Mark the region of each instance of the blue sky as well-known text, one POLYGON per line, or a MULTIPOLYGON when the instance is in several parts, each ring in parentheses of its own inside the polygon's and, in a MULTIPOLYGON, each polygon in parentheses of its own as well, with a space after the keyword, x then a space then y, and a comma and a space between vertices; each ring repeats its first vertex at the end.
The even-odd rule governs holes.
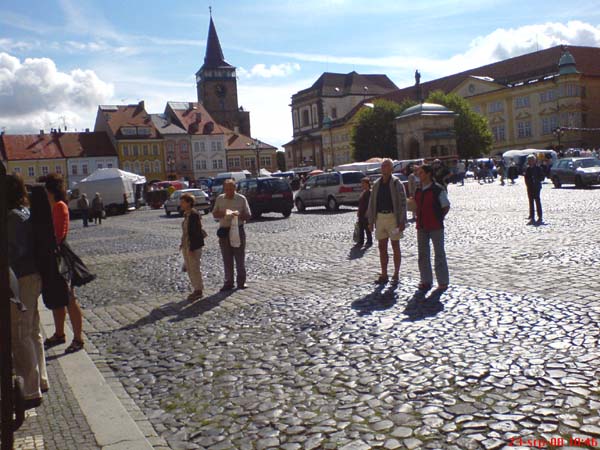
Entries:
POLYGON ((600 46, 600 1, 475 1, 471 0, 399 1, 308 0, 300 1, 185 0, 155 1, 25 0, 19 1, 0 0, 0 126, 10 133, 32 131, 66 124, 70 129, 92 127, 98 103, 131 103, 144 99, 150 112, 162 112, 166 100, 193 101, 196 97, 194 74, 202 64, 208 27, 208 5, 212 5, 214 19, 226 59, 238 68, 238 87, 240 103, 251 112, 253 135, 278 147, 291 138, 290 98, 292 94, 311 85, 322 72, 386 73, 400 88, 413 83, 414 69, 420 69, 424 81, 508 57, 559 44, 600 46))

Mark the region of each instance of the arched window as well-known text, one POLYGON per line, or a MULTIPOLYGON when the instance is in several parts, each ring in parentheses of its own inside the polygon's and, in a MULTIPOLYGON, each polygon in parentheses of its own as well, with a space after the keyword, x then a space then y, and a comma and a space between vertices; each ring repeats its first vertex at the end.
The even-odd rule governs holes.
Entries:
POLYGON ((139 174, 141 173, 141 168, 140 163, 139 161, 135 161, 133 166, 134 170, 134 173, 139 174))
POLYGON ((156 173, 160 173, 161 171, 161 166, 160 161, 156 160, 155 162, 154 160, 154 172, 156 173))
POLYGON ((151 170, 151 165, 149 161, 145 161, 144 165, 144 169, 145 173, 149 173, 153 170, 151 170))
POLYGON ((131 172, 131 165, 129 161, 127 161, 125 162, 123 167, 125 171, 130 172, 131 172))

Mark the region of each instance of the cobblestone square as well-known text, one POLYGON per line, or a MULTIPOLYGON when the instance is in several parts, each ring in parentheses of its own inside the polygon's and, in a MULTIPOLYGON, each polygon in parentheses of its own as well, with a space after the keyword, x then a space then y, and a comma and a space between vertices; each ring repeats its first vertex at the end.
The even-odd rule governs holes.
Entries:
POLYGON ((526 227, 527 201, 522 181, 514 185, 450 185, 449 194, 452 205, 446 225, 446 244, 452 285, 439 299, 420 303, 414 296, 418 280, 414 223, 409 227, 401 244, 403 256, 400 286, 377 287, 378 255, 376 247, 364 251, 352 250, 352 230, 357 210, 348 207, 332 213, 313 208, 285 219, 275 213, 246 225, 248 289, 219 294, 222 279, 222 267, 213 217, 203 217, 210 236, 204 249, 205 298, 191 303, 185 300, 190 287, 178 253, 181 219, 164 217, 164 211, 140 211, 85 229, 75 223, 69 242, 98 276, 98 280, 78 291, 84 308, 86 334, 95 347, 97 364, 108 365, 133 402, 130 407, 147 418, 158 435, 154 441, 157 448, 192 449, 328 449, 408 448, 489 449, 508 447, 512 439, 589 438, 600 440, 600 276, 600 189, 555 189, 545 183, 542 193, 545 225, 526 227))

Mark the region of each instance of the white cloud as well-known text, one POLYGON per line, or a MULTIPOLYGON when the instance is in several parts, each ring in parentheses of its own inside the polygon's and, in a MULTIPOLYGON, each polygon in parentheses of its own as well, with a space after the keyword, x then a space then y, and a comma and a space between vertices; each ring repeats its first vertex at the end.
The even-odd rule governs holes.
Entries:
POLYGON ((13 133, 22 132, 34 132, 42 128, 62 126, 64 121, 70 129, 92 127, 95 114, 98 104, 104 103, 113 95, 113 86, 103 81, 91 70, 75 69, 68 73, 59 71, 53 61, 47 58, 29 58, 22 61, 6 53, 0 53, 0 126, 6 127, 7 132, 13 133))
POLYGON ((236 70, 241 77, 248 78, 258 77, 262 78, 283 77, 288 76, 300 70, 301 68, 300 64, 296 63, 283 63, 281 64, 273 64, 269 66, 262 64, 256 64, 249 70, 242 67, 236 70))

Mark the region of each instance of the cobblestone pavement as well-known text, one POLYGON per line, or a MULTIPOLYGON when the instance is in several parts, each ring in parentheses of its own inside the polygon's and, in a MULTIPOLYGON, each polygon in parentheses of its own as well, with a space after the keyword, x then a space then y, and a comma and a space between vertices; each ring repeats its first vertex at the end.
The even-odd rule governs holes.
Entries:
POLYGON ((542 193, 546 224, 538 227, 526 226, 527 204, 524 186, 468 185, 450 187, 451 211, 447 220, 446 241, 452 285, 441 298, 418 299, 414 295, 418 277, 414 225, 404 234, 401 285, 378 288, 373 283, 378 267, 377 249, 352 250, 353 207, 331 213, 315 208, 286 219, 274 214, 247 225, 249 289, 226 294, 217 292, 223 280, 214 220, 203 220, 210 234, 203 256, 206 298, 191 304, 185 300, 189 287, 178 252, 181 219, 164 217, 163 211, 139 211, 84 230, 76 224, 70 238, 72 245, 98 275, 98 281, 78 290, 86 315, 85 330, 98 350, 97 361, 110 367, 132 401, 130 406, 148 418, 157 434, 155 446, 179 449, 329 449, 408 448, 491 449, 507 447, 517 439, 589 438, 587 449, 600 439, 600 324, 600 189, 555 189, 546 183, 542 193))
POLYGON ((27 411, 25 422, 15 435, 14 450, 91 450, 100 448, 97 444, 92 432, 66 380, 61 368, 56 358, 57 354, 55 350, 49 350, 47 357, 47 367, 50 383, 50 389, 44 396, 44 403, 38 408, 27 411))

